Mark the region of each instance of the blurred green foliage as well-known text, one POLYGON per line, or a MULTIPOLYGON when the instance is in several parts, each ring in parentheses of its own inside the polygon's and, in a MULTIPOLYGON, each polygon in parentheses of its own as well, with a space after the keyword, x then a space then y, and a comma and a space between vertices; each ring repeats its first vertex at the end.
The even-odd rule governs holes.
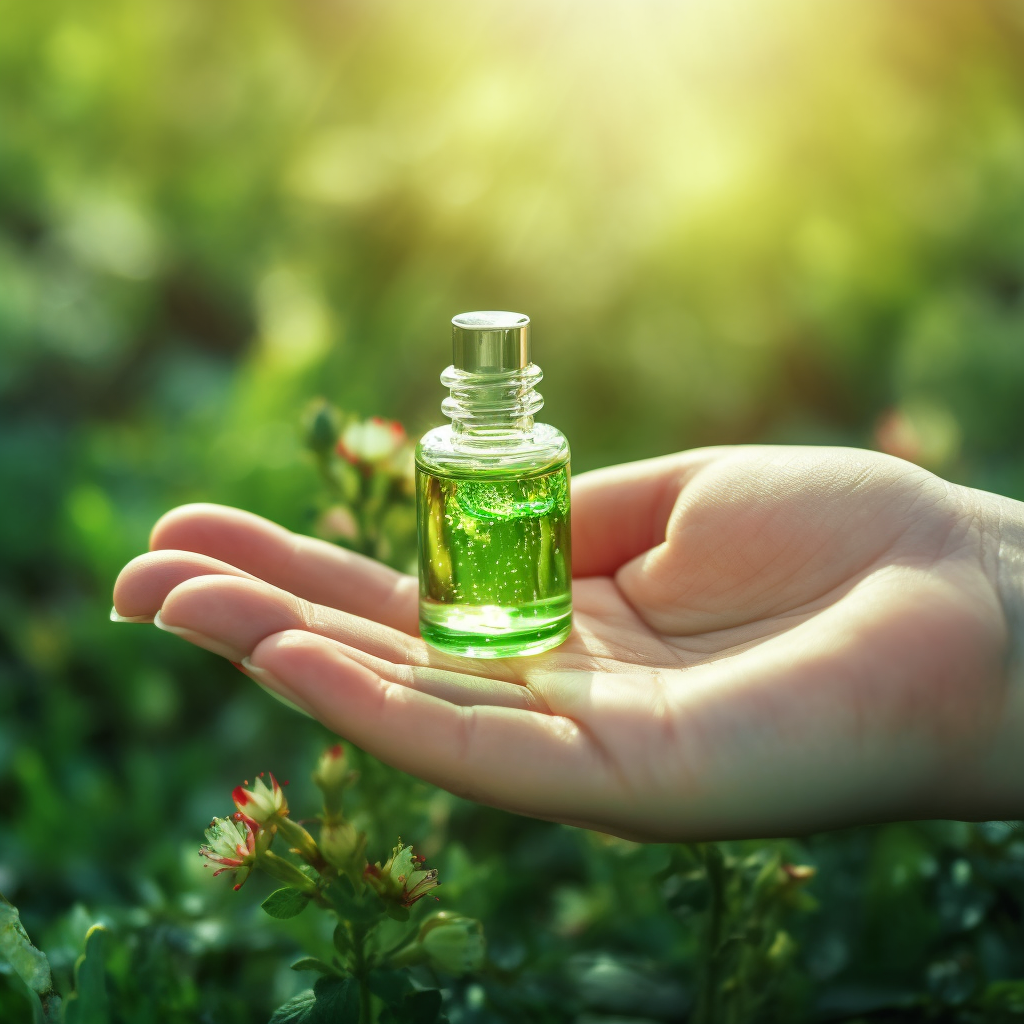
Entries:
MULTIPOLYGON (((1013 0, 753 4, 452 0, 219 0, 0 3, 0 881, 66 994, 90 924, 103 922, 107 983, 118 1020, 261 1022, 302 984, 286 966, 303 943, 303 920, 258 928, 258 907, 203 877, 195 853, 201 826, 223 807, 230 786, 264 768, 301 778, 325 731, 272 703, 229 666, 152 629, 107 624, 110 584, 164 509, 197 498, 237 504, 304 531, 322 508, 315 464, 303 455, 299 420, 311 397, 324 394, 352 415, 396 418, 414 436, 437 421, 450 315, 471 308, 512 308, 532 315, 550 419, 570 436, 576 471, 698 444, 767 441, 875 445, 968 483, 1024 499, 1024 7, 1013 0)), ((706 972, 717 971, 722 1019, 1014 1020, 1024 1014, 1024 839, 1012 825, 898 824, 784 843, 723 845, 714 872, 671 847, 641 847, 471 806, 363 758, 365 814, 431 855, 454 906, 486 922, 495 976, 446 988, 451 1021, 665 1021, 706 1014, 706 972), (755 898, 761 872, 771 863, 812 863, 817 908, 755 898)), ((28 997, 0 976, 0 1020, 26 1020, 28 997)))

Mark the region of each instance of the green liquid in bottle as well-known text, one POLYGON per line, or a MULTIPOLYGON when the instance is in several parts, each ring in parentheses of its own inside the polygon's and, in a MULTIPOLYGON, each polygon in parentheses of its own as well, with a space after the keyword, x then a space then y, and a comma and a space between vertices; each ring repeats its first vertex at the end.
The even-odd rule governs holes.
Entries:
POLYGON ((471 477, 441 476, 417 464, 420 577, 420 627, 422 636, 434 646, 451 653, 488 659, 542 652, 559 644, 571 629, 571 559, 569 501, 569 467, 567 463, 552 471, 525 477, 520 472, 475 471, 471 477))

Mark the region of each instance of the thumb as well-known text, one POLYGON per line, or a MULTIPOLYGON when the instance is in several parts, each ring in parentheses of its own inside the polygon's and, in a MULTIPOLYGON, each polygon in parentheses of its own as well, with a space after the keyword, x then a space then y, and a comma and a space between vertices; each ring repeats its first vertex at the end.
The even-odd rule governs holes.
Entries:
POLYGON ((689 479, 710 462, 727 453, 728 448, 705 448, 591 471, 574 478, 572 484, 572 521, 573 575, 579 577, 614 574, 622 565, 665 540, 668 519, 678 496, 689 479))

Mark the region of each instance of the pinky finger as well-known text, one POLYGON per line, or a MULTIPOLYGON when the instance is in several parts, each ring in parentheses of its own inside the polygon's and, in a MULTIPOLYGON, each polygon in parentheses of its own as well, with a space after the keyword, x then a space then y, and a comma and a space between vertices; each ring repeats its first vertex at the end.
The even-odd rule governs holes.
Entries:
POLYGON ((258 645, 246 662, 260 674, 262 682, 309 712, 334 731, 386 763, 468 799, 528 815, 566 821, 597 816, 616 783, 585 731, 568 718, 508 706, 455 704, 427 692, 384 679, 378 672, 346 655, 340 647, 319 636, 297 629, 270 635, 258 645))

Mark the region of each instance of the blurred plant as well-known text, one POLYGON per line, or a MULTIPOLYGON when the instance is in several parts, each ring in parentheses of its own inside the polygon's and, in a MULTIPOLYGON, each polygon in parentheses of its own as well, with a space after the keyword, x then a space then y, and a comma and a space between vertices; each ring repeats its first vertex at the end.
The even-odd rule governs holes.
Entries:
POLYGON ((885 453, 915 463, 937 473, 948 472, 959 454, 962 437, 958 423, 944 406, 926 402, 916 401, 886 410, 876 423, 873 440, 876 448, 885 453))
POLYGON ((7 966, 29 995, 35 1016, 48 1023, 61 1020, 61 997, 54 991, 49 964, 44 954, 33 945, 21 921, 18 910, 0 894, 0 964, 7 966))
POLYGON ((355 783, 358 774, 347 769, 343 748, 338 743, 324 753, 312 777, 323 796, 319 843, 302 825, 292 820, 283 788, 271 773, 269 785, 260 776, 250 790, 247 783, 232 792, 237 811, 228 819, 215 818, 206 832, 208 842, 198 852, 219 867, 214 873, 242 874, 234 889, 239 890, 253 870, 261 870, 284 884, 261 903, 267 914, 280 920, 296 917, 311 903, 336 918, 331 950, 324 955, 304 957, 291 966, 321 974, 315 985, 279 1007, 271 1022, 302 1024, 330 1020, 386 1024, 443 1022, 440 991, 414 983, 407 969, 419 964, 456 976, 481 970, 485 955, 482 925, 477 920, 445 912, 434 914, 421 923, 409 925, 411 908, 438 885, 437 870, 425 867, 425 858, 399 840, 385 864, 368 862, 364 853, 368 838, 345 818, 342 805, 343 792, 355 783), (278 835, 301 865, 269 849, 278 835))
POLYGON ((790 934, 790 920, 815 909, 818 903, 804 888, 816 873, 813 867, 785 862, 781 849, 768 845, 745 856, 731 852, 729 844, 697 844, 676 847, 660 878, 668 909, 702 913, 702 948, 697 964, 695 1005, 690 1019, 693 1024, 732 1024, 765 1019, 798 1019, 791 982, 801 974, 795 960, 799 945, 790 934))
POLYGON ((110 1006, 105 977, 103 948, 107 930, 98 923, 90 927, 85 938, 85 949, 74 965, 74 988, 63 1002, 53 983, 49 961, 44 953, 33 945, 21 922, 18 909, 0 894, 0 973, 12 973, 18 980, 30 1003, 34 1023, 39 1024, 99 1024, 110 1020, 110 1006))
MULTIPOLYGON (((304 529, 311 474, 295 457, 297 411, 312 379, 346 405, 430 414, 437 351, 400 341, 431 332, 468 296, 516 291, 553 339, 552 398, 581 468, 734 440, 875 445, 967 484, 1024 498, 1024 189, 1024 22, 1013 4, 934 1, 925 20, 909 5, 749 6, 750 29, 723 55, 708 46, 735 12, 700 4, 609 6, 593 19, 562 18, 557 5, 183 4, 167 0, 132 7, 104 0, 88 5, 6 4, 0 40, 0 183, 0 479, 0 589, 0 881, 50 961, 54 989, 67 995, 89 934, 78 982, 96 983, 105 946, 112 1021, 249 1024, 278 1004, 280 943, 269 947, 228 889, 196 889, 192 800, 249 750, 273 744, 276 764, 303 764, 317 726, 219 678, 206 654, 148 631, 98 629, 115 572, 140 549, 156 515, 186 500, 217 500, 304 529), (470 33, 457 69, 434 55, 470 33), (506 159, 509 131, 530 141, 523 160, 506 159), (630 43, 609 79, 606 40, 630 43), (531 244, 517 244, 507 225, 529 223, 531 244), (110 844, 128 820, 142 841, 110 844), (452 146, 468 156, 453 179, 452 146)), ((814 859, 821 912, 775 917, 798 951, 774 964, 769 990, 809 989, 806 1013, 776 1013, 775 1020, 999 1021, 1024 1017, 1024 836, 1017 827, 930 822, 834 832, 793 843, 723 844, 717 909, 701 852, 679 853, 663 899, 650 883, 667 853, 456 802, 367 757, 358 796, 378 836, 409 829, 438 848, 450 901, 488 923, 489 956, 509 970, 452 990, 465 1021, 578 1021, 583 1013, 678 1021, 686 1011, 660 1010, 622 979, 663 971, 731 1006, 732 956, 763 964, 765 935, 741 926, 758 864, 814 859), (615 978, 617 1003, 567 1005, 567 960, 586 957, 587 985, 615 978)), ((325 459, 356 497, 326 487, 315 526, 321 535, 406 569, 413 536, 411 491, 399 486, 384 513, 352 511, 371 482, 336 448, 352 421, 335 414, 325 459)), ((0 1022, 28 1020, 31 1002, 9 962, 0 957, 0 1022)), ((317 846, 345 851, 359 835, 344 818, 317 846)))
POLYGON ((316 399, 308 406, 303 419, 303 433, 306 446, 313 455, 325 489, 314 527, 319 536, 383 561, 406 568, 411 561, 415 535, 413 445, 401 424, 375 416, 364 421, 343 414, 325 399, 316 399))

